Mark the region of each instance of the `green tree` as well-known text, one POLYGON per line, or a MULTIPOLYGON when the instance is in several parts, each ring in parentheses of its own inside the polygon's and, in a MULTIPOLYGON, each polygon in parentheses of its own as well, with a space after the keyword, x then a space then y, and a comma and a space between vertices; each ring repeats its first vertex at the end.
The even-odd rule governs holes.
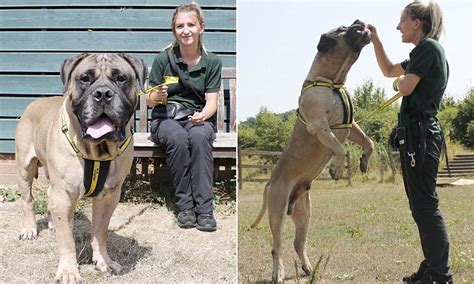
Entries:
POLYGON ((444 133, 445 137, 448 138, 452 139, 453 120, 457 116, 458 110, 458 105, 452 96, 444 95, 441 101, 440 107, 440 111, 437 116, 444 133))
POLYGON ((452 122, 452 138, 460 142, 465 146, 470 147, 474 147, 474 138, 473 134, 474 130, 474 88, 471 88, 468 93, 465 99, 461 101, 458 107, 457 106, 458 111, 452 122))
POLYGON ((360 121, 359 124, 369 137, 376 142, 382 143, 386 143, 388 137, 394 124, 397 122, 397 114, 399 107, 399 103, 394 103, 381 112, 373 115, 371 115, 374 110, 383 105, 386 100, 386 95, 384 89, 377 86, 376 88, 372 80, 365 80, 362 86, 356 88, 354 92, 353 101, 355 112, 355 120, 360 121))

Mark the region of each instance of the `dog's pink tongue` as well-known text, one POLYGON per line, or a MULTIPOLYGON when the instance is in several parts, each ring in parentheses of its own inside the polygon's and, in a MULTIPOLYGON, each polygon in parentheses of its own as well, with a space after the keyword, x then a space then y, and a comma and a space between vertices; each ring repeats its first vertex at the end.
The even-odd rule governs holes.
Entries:
POLYGON ((90 125, 87 129, 86 133, 90 135, 91 137, 95 138, 99 138, 106 134, 111 132, 113 131, 113 127, 112 123, 109 119, 105 117, 101 117, 92 125, 90 125))

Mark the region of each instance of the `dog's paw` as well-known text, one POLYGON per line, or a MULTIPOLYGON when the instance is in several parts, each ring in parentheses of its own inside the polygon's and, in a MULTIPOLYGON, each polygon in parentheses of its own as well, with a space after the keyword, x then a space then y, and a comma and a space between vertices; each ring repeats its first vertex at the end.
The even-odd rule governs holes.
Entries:
POLYGON ((343 172, 343 167, 337 166, 335 164, 331 164, 330 168, 329 169, 329 173, 332 179, 335 179, 333 180, 337 181, 342 178, 343 172))
POLYGON ((79 273, 79 271, 76 267, 75 269, 66 269, 58 270, 56 274, 56 276, 54 280, 55 283, 84 283, 83 279, 82 278, 79 273))
POLYGON ((32 240, 37 239, 37 229, 36 227, 33 227, 29 228, 23 228, 21 232, 20 231, 19 239, 22 240, 32 240))
POLYGON ((303 270, 306 275, 306 276, 310 276, 312 274, 313 270, 312 266, 309 264, 305 264, 307 265, 302 265, 302 268, 303 270))
POLYGON ((359 167, 361 172, 363 173, 367 173, 368 171, 368 156, 364 154, 363 154, 360 159, 360 162, 359 167))
POLYGON ((95 268, 100 271, 111 275, 119 275, 122 271, 122 266, 118 263, 114 261, 110 260, 109 262, 101 261, 102 262, 96 261, 95 262, 95 268))

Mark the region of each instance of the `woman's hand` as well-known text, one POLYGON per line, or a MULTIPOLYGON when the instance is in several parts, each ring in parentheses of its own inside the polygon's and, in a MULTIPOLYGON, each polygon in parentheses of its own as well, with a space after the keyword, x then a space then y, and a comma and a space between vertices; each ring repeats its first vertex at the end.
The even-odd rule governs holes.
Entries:
POLYGON ((195 125, 202 125, 206 119, 202 112, 196 112, 191 116, 190 116, 189 120, 195 125))
POLYGON ((152 92, 147 96, 147 104, 153 106, 154 106, 158 103, 156 102, 167 98, 168 96, 167 89, 168 91, 168 86, 164 84, 161 84, 152 92))
POLYGON ((380 40, 378 36, 376 27, 370 24, 367 24, 367 28, 371 33, 371 40, 373 43, 380 42, 380 40))

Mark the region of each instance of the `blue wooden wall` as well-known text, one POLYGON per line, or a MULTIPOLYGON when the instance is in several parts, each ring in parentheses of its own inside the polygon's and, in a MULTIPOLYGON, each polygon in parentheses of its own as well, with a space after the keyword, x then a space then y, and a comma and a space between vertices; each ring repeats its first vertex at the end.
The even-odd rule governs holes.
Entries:
MULTIPOLYGON (((155 55, 173 39, 170 26, 171 17, 175 7, 188 1, 166 0, 0 0, 0 153, 14 153, 14 137, 16 124, 26 106, 37 97, 61 95, 62 85, 59 75, 60 66, 65 59, 81 52, 125 52, 142 58, 149 67, 155 55)), ((197 0, 203 9, 206 23, 206 31, 204 37, 205 44, 208 49, 220 56, 224 67, 236 67, 236 0, 197 0)))

